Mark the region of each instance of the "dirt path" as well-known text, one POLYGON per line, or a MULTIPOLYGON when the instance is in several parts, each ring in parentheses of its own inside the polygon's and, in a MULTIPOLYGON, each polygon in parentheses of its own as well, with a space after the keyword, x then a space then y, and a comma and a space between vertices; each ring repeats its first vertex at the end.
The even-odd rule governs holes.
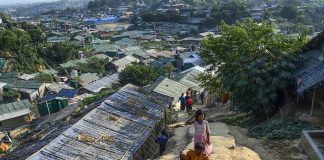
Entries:
POLYGON ((251 138, 247 136, 247 130, 243 128, 235 126, 229 126, 230 131, 231 133, 235 138, 236 144, 239 146, 244 146, 250 148, 259 154, 262 159, 265 160, 272 160, 279 159, 279 156, 272 152, 267 151, 263 144, 258 140, 254 138, 251 138))
MULTIPOLYGON (((232 136, 228 127, 226 124, 218 122, 213 122, 209 124, 211 132, 211 142, 213 146, 214 153, 210 157, 211 159, 216 160, 260 160, 259 156, 254 152, 248 148, 243 146, 236 146, 234 137, 232 136)), ((172 129, 175 125, 176 127, 171 130, 171 136, 168 142, 166 150, 163 155, 157 158, 161 160, 174 160, 179 158, 180 152, 185 151, 189 149, 193 149, 193 137, 194 131, 193 127, 189 126, 184 126, 184 122, 191 117, 187 113, 181 112, 177 112, 177 121, 175 124, 169 125, 172 129)), ((206 108, 201 105, 194 105, 193 109, 195 110, 199 108, 203 110, 203 111, 207 111, 208 117, 221 116, 225 114, 218 111, 220 110, 206 108)))

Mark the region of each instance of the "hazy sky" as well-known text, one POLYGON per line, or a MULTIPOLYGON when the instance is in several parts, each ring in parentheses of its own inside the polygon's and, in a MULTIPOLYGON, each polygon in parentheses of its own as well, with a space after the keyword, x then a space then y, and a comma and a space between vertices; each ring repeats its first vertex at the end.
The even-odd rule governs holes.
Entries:
POLYGON ((0 5, 6 5, 21 4, 31 3, 38 2, 49 2, 58 1, 56 0, 0 0, 0 5))

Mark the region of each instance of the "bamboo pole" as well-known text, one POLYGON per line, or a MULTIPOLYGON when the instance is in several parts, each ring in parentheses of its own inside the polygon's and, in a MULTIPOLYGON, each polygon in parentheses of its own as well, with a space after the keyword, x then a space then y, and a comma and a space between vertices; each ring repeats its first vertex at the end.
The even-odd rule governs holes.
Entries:
POLYGON ((313 93, 312 102, 310 114, 311 116, 313 113, 314 106, 316 94, 316 90, 314 88, 313 93))

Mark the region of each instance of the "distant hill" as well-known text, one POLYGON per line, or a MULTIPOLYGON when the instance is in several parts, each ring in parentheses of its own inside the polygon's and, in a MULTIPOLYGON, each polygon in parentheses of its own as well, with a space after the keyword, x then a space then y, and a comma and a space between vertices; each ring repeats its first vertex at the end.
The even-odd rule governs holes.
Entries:
MULTIPOLYGON (((10 15, 19 16, 33 16, 38 15, 45 12, 56 9, 57 10, 62 10, 68 8, 68 7, 73 8, 85 8, 91 0, 42 0, 42 3, 37 3, 25 5, 21 5, 17 6, 9 7, 4 11, 8 12, 10 15)), ((21 1, 25 1, 23 0, 18 0, 21 1)), ((34 1, 36 0, 31 0, 34 1)))

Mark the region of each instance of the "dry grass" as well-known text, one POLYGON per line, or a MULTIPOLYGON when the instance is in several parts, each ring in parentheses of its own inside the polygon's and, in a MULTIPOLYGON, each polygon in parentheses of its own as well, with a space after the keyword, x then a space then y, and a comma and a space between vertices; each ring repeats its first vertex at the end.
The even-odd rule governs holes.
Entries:
POLYGON ((102 135, 101 137, 101 141, 105 141, 112 142, 114 141, 113 136, 109 135, 102 135))
POLYGON ((81 142, 91 143, 95 142, 95 138, 90 135, 80 134, 77 136, 77 140, 81 142))
POLYGON ((112 121, 117 121, 119 119, 117 117, 113 116, 109 116, 108 115, 107 120, 112 121))

